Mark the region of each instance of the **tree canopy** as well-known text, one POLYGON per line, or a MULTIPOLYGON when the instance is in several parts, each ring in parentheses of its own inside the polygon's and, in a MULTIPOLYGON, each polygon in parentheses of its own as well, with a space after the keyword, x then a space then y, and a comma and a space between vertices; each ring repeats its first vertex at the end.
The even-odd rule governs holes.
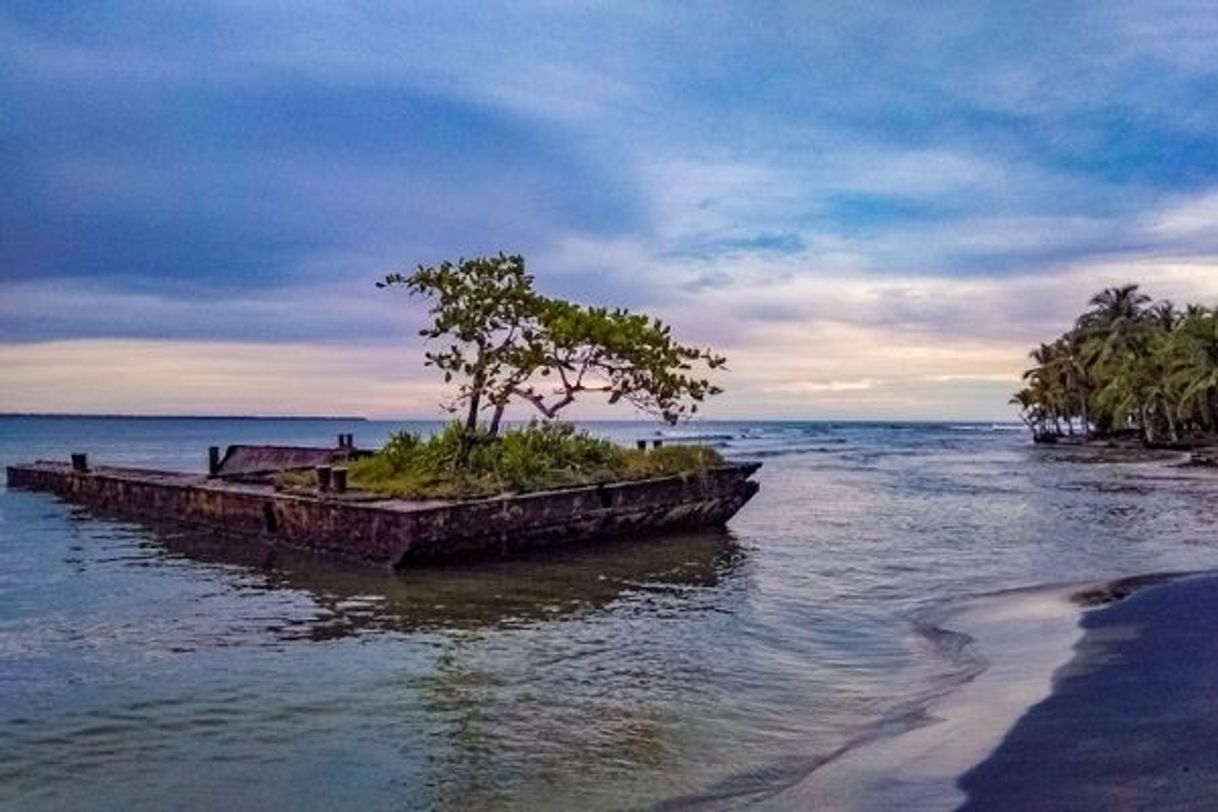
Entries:
POLYGON ((444 380, 458 384, 452 410, 464 410, 464 429, 471 434, 479 429, 481 413, 490 411, 486 432, 491 438, 498 434, 504 411, 513 401, 531 405, 546 421, 555 419, 582 395, 601 394, 611 403, 623 401, 670 424, 697 412, 700 402, 722 391, 705 376, 725 366, 726 360, 711 350, 679 343, 663 321, 623 309, 588 306, 539 294, 521 256, 503 255, 418 267, 412 274, 390 273, 377 287, 398 287, 429 300, 431 323, 418 332, 429 341, 425 362, 443 372, 444 380))
POLYGON ((1026 385, 1012 399, 1038 439, 1047 440, 1076 433, 1095 436, 1137 432, 1148 445, 1175 444, 1204 435, 1213 435, 1218 427, 1218 312, 1199 305, 1188 305, 1182 310, 1169 301, 1156 302, 1133 284, 1105 289, 1091 298, 1088 309, 1078 317, 1073 327, 1050 343, 1041 344, 1029 354, 1035 365, 1024 373, 1026 385))

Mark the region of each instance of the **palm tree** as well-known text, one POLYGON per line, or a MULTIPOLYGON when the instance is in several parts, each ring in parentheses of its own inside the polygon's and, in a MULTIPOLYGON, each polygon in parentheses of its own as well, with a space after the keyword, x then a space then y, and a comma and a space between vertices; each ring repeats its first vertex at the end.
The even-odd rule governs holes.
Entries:
POLYGON ((1073 396, 1084 433, 1090 435, 1093 429, 1091 403, 1093 387, 1093 380, 1083 360, 1082 353, 1086 338, 1076 329, 1067 332, 1059 341, 1063 347, 1064 362, 1067 385, 1073 396))
POLYGON ((1066 410, 1067 398, 1061 383, 1056 344, 1043 344, 1030 352, 1029 357, 1035 362, 1035 366, 1025 371, 1023 376, 1029 383, 1027 390, 1036 407, 1037 421, 1040 427, 1039 433, 1042 438, 1061 434, 1061 418, 1066 410), (1052 431, 1048 429, 1048 424, 1052 424, 1052 431))
POLYGON ((1205 431, 1212 432, 1218 422, 1218 313, 1201 308, 1197 309, 1189 308, 1173 338, 1173 351, 1168 372, 1169 378, 1180 391, 1178 409, 1182 417, 1190 417, 1198 422, 1205 431))
POLYGON ((1091 297, 1089 301, 1091 308, 1079 318, 1079 326, 1086 328, 1104 328, 1122 319, 1135 320, 1141 317, 1144 309, 1152 300, 1149 296, 1140 292, 1138 283, 1131 283, 1122 286, 1107 288, 1091 297))
POLYGON ((1033 397, 1040 426, 1039 434, 1043 437, 1061 434, 1064 421, 1066 433, 1073 435, 1078 424, 1084 433, 1090 433, 1089 380, 1076 351, 1077 343, 1069 333, 1050 344, 1042 344, 1029 354, 1035 365, 1024 373, 1023 378, 1030 383, 1027 388, 1028 396, 1033 397))
POLYGON ((1164 331, 1170 333, 1179 325, 1182 319, 1182 315, 1170 300, 1163 300, 1155 303, 1144 311, 1144 315, 1164 331))
POLYGON ((1024 373, 1025 387, 1012 399, 1038 440, 1052 440, 1065 430, 1073 434, 1076 419, 1086 433, 1102 436, 1116 432, 1137 431, 1148 445, 1218 433, 1218 312, 1192 303, 1181 310, 1168 300, 1153 303, 1135 284, 1108 288, 1089 299, 1089 308, 1069 331, 1051 343, 1042 343, 1029 354, 1034 365, 1024 373))

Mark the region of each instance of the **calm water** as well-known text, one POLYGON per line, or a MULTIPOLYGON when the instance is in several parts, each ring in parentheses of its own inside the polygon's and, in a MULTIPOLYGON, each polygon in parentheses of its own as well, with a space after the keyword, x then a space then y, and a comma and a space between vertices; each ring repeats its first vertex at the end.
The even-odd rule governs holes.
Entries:
MULTIPOLYGON (((731 457, 764 459, 761 493, 722 531, 634 542, 485 567, 387 576, 254 551, 240 559, 205 538, 100 518, 44 495, 0 490, 0 804, 14 808, 456 809, 624 809, 664 805, 721 808, 761 802, 855 739, 949 689, 976 661, 918 632, 917 618, 956 599, 1009 587, 1218 565, 1218 481, 1201 472, 1153 463, 1095 465, 1030 447, 1022 433, 988 425, 753 424, 701 424, 697 430, 731 457)), ((202 470, 207 445, 243 441, 325 443, 342 430, 374 444, 397 424, 284 421, 41 420, 0 418, 0 464, 85 450, 97 461, 202 470)), ((625 441, 652 433, 650 426, 618 424, 593 427, 625 441)))

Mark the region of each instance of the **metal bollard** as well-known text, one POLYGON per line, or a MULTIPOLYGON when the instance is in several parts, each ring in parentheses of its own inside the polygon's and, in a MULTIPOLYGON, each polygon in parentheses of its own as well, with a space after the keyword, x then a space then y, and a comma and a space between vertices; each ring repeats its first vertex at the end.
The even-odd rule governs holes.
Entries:
POLYGON ((345 467, 335 467, 332 471, 332 484, 334 492, 340 494, 346 492, 347 488, 347 481, 348 469, 345 467))
POLYGON ((83 473, 88 471, 87 453, 71 453, 71 464, 74 471, 83 473))
POLYGON ((647 440, 641 439, 636 441, 636 445, 637 449, 641 451, 645 451, 647 447, 647 440))
POLYGON ((345 447, 345 439, 346 435, 340 432, 337 436, 337 446, 340 450, 345 447))
POLYGON ((317 485, 319 491, 326 491, 330 490, 332 482, 332 470, 330 465, 318 465, 315 469, 316 473, 317 485))
POLYGON ((660 439, 653 440, 653 448, 658 449, 662 448, 664 441, 660 439))
POLYGON ((214 476, 218 475, 220 468, 220 450, 218 446, 209 446, 208 453, 208 466, 209 476, 214 476))

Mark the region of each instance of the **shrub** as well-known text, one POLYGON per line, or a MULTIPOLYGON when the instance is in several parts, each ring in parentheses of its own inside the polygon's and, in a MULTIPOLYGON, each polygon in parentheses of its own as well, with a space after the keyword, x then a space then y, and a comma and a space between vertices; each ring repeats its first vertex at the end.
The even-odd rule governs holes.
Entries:
POLYGON ((409 433, 395 433, 379 453, 351 465, 352 486, 391 495, 421 498, 450 498, 484 496, 507 492, 520 492, 622 479, 635 479, 674 474, 698 474, 723 461, 714 449, 689 446, 670 446, 647 453, 627 449, 568 424, 549 422, 508 429, 494 438, 482 431, 470 437, 460 423, 452 423, 426 440, 409 433))
POLYGON ((396 472, 405 471, 411 463, 421 443, 421 439, 418 434, 407 431, 392 432, 388 441, 379 453, 384 459, 385 464, 392 470, 396 472))
POLYGON ((707 469, 723 463, 723 458, 715 449, 702 446, 680 445, 670 445, 656 449, 649 453, 635 452, 642 460, 642 466, 647 475, 654 476, 705 472, 707 469))

